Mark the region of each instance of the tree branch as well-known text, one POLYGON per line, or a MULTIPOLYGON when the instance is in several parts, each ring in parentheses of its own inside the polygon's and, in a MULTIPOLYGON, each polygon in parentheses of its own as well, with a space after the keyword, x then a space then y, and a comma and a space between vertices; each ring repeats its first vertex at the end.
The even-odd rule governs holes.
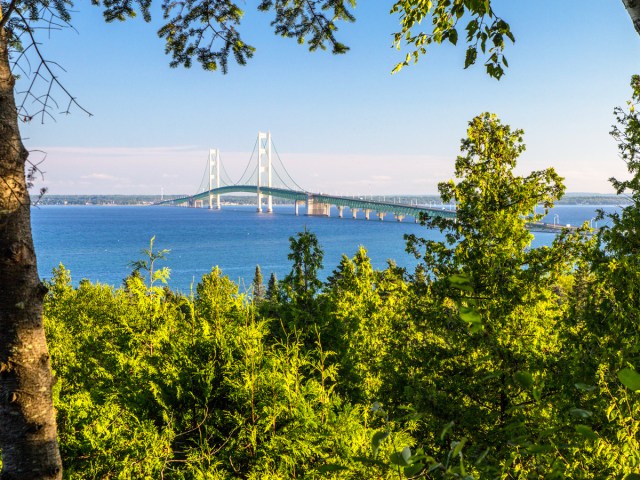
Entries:
MULTIPOLYGON (((30 41, 30 47, 32 46, 40 62, 29 87, 25 92, 25 96, 18 110, 24 110, 26 99, 31 97, 42 106, 41 110, 35 113, 37 115, 39 112, 42 116, 42 121, 44 124, 44 118, 46 114, 51 115, 49 111, 51 103, 57 104, 53 98, 52 93, 52 89, 54 85, 61 89, 64 94, 69 98, 69 105, 64 113, 69 113, 70 107, 74 105, 89 116, 93 116, 90 112, 80 105, 77 101, 59 80, 57 76, 52 70, 51 65, 55 65, 61 68, 60 65, 45 59, 39 48, 38 43, 33 33, 33 28, 30 26, 28 21, 19 10, 14 10, 22 21, 25 31, 29 37, 30 41), (36 97, 32 91, 38 77, 50 82, 46 94, 40 97, 36 97), (49 76, 48 80, 42 74, 40 69, 44 69, 49 76)), ((26 114, 23 119, 29 121, 33 116, 26 114)))
POLYGON ((622 0, 622 2, 629 15, 630 16, 635 29, 638 34, 640 34, 640 1, 636 0, 622 0))
POLYGON ((10 19, 11 15, 15 9, 16 8, 17 0, 12 0, 8 7, 6 11, 1 13, 0 16, 0 29, 3 29, 8 21, 10 19))

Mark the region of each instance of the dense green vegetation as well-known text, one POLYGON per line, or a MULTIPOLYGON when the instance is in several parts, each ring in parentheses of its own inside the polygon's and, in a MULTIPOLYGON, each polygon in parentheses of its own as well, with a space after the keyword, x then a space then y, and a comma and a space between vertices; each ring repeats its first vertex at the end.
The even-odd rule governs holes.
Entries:
MULTIPOLYGON (((170 272, 159 264, 166 251, 154 251, 153 241, 121 288, 83 282, 73 288, 68 271, 60 265, 48 286, 44 312, 53 368, 57 379, 54 391, 65 474, 68 478, 506 478, 640 478, 640 388, 638 330, 640 311, 640 187, 640 119, 634 111, 618 110, 614 133, 632 179, 612 182, 619 193, 628 192, 633 203, 612 218, 612 225, 593 236, 587 225, 576 232, 560 234, 550 247, 530 248, 532 236, 525 228, 537 203, 548 209, 565 193, 561 178, 551 168, 521 177, 513 172, 523 147, 522 132, 502 124, 493 114, 482 114, 471 121, 456 164, 456 180, 439 185, 441 198, 458 204, 458 219, 432 218, 423 222, 446 233, 444 243, 409 235, 406 249, 422 261, 413 273, 390 264, 383 271, 373 269, 364 248, 344 258, 324 283, 319 278, 324 255, 315 235, 307 230, 290 239, 291 272, 279 282, 273 275, 266 286, 258 267, 250 292, 243 292, 217 269, 204 276, 191 295, 176 294, 167 287, 170 272)), ((640 101, 639 81, 634 77, 634 103, 640 101)))

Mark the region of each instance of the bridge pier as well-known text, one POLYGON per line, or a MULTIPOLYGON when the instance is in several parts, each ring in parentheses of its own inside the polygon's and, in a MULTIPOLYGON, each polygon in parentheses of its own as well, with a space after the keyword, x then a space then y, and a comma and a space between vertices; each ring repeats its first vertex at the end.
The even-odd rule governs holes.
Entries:
POLYGON ((399 222, 402 222, 405 217, 405 215, 401 214, 394 214, 395 219, 399 222))
POLYGON ((343 211, 345 207, 343 206, 338 206, 338 212, 339 218, 343 218, 343 211))
POLYGON ((220 195, 216 195, 210 194, 209 197, 209 207, 207 208, 212 209, 213 207, 213 199, 214 197, 216 198, 215 205, 216 203, 215 209, 220 211, 221 207, 220 195))
POLYGON ((352 218, 355 219, 357 218, 357 214, 359 210, 358 208, 352 208, 351 210, 352 214, 352 218))
POLYGON ((370 209, 365 209, 364 211, 365 215, 365 219, 368 220, 370 219, 370 215, 371 211, 370 209))
POLYGON ((314 195, 307 195, 307 216, 330 216, 330 204, 321 203, 316 201, 314 195))
POLYGON ((385 214, 386 216, 386 212, 377 212, 378 219, 381 221, 385 220, 384 219, 385 214))

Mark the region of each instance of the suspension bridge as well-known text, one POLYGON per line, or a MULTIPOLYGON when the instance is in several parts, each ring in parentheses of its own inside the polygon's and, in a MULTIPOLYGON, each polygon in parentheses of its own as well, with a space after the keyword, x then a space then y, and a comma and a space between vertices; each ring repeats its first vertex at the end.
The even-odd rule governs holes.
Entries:
MULTIPOLYGON (((300 207, 304 207, 306 215, 317 216, 330 216, 333 207, 337 212, 338 217, 343 218, 346 208, 353 219, 362 218, 369 220, 373 217, 382 221, 389 213, 399 222, 410 216, 416 223, 421 216, 456 218, 456 209, 415 204, 408 204, 373 200, 358 196, 341 196, 309 192, 298 185, 288 172, 276 150, 269 132, 259 132, 252 154, 243 173, 238 181, 233 183, 222 162, 219 149, 210 149, 207 162, 207 166, 197 193, 187 196, 160 201, 155 205, 171 205, 198 208, 221 209, 221 195, 236 193, 255 193, 257 212, 273 213, 273 197, 292 201, 295 206, 295 215, 300 215, 300 207)), ((537 222, 528 223, 528 229, 536 231, 559 231, 566 227, 560 225, 537 222)))

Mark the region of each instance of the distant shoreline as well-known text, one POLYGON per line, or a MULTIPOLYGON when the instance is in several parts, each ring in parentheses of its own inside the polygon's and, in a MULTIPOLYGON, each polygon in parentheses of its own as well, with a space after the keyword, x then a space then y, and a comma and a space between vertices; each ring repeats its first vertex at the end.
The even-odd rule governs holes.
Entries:
MULTIPOLYGON (((52 205, 85 206, 148 206, 161 201, 160 195, 97 195, 46 195, 39 200, 38 205, 48 206, 52 205)), ((609 206, 614 205, 625 206, 631 203, 627 197, 609 194, 573 193, 568 193, 559 201, 555 203, 559 205, 596 205, 609 206)), ((376 201, 395 201, 399 203, 429 205, 430 203, 440 205, 441 201, 438 195, 367 195, 366 198, 376 201)), ((227 195, 222 202, 223 205, 252 205, 256 203, 255 196, 239 196, 227 195)), ((273 198, 274 205, 292 205, 290 201, 273 198)), ((186 195, 165 195, 162 199, 166 200, 183 197, 186 195)))

